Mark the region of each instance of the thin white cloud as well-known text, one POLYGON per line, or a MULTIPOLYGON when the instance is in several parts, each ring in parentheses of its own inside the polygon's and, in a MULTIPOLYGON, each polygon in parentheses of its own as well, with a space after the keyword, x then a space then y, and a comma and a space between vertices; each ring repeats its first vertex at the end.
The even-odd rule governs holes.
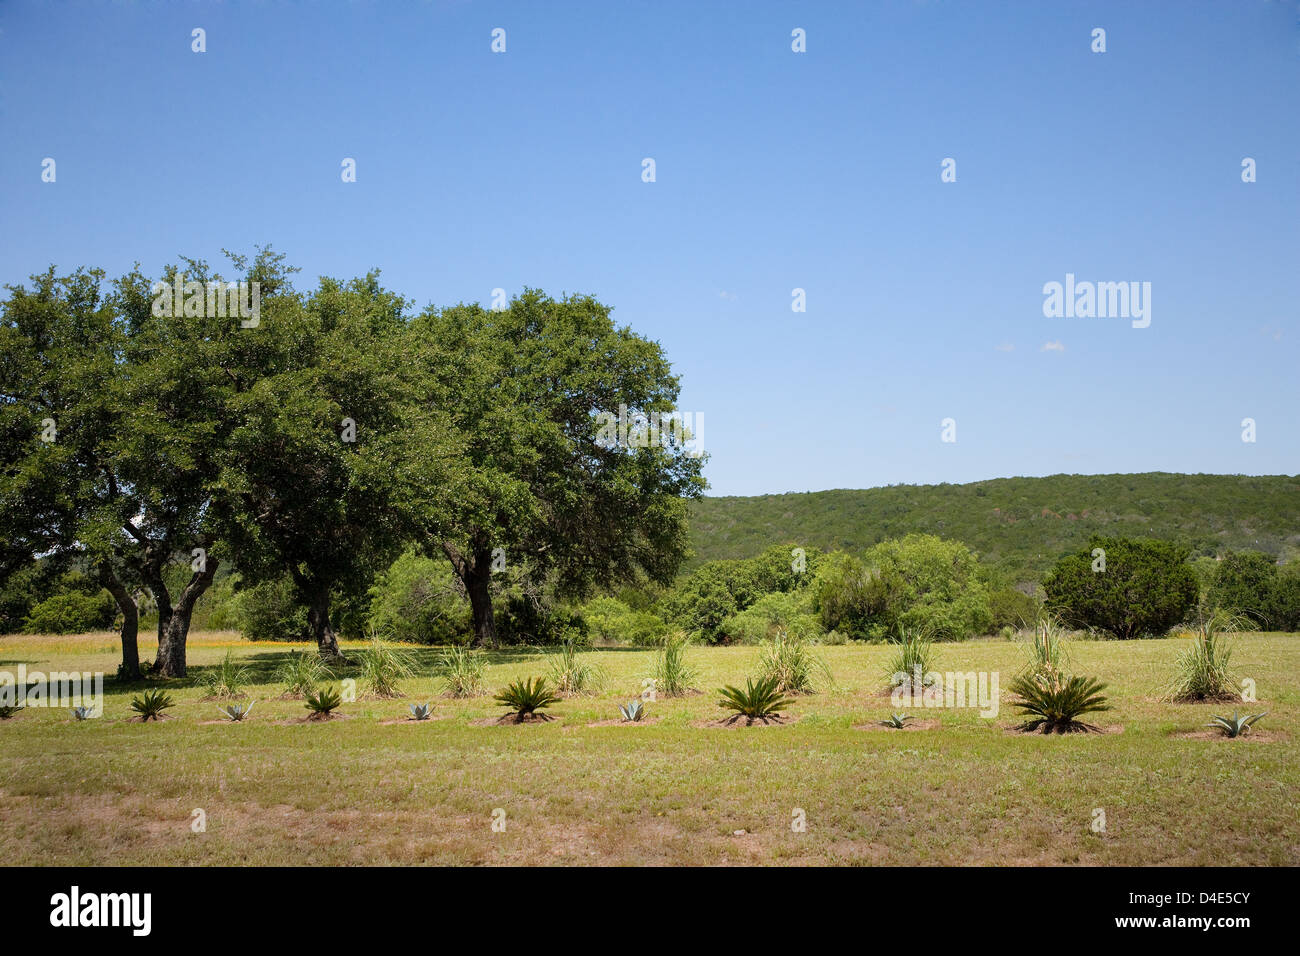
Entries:
POLYGON ((1047 342, 1042 346, 1040 351, 1051 351, 1064 353, 1066 349, 1063 343, 1058 340, 1057 341, 1047 342))
POLYGON ((1009 352, 1014 351, 1015 345, 1011 343, 1003 343, 996 347, 997 350, 1003 352, 1009 352))
POLYGON ((729 301, 734 301, 738 298, 737 294, 723 290, 719 292, 719 298, 729 301))

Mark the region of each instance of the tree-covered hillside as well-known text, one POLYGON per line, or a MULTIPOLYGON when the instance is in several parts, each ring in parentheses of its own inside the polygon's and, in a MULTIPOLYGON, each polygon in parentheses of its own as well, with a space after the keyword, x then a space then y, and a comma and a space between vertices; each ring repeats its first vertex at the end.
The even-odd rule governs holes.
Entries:
POLYGON ((1036 580, 1064 552, 1084 545, 1092 533, 1152 537, 1176 541, 1193 548, 1193 554, 1216 555, 1228 549, 1258 549, 1284 558, 1300 553, 1300 476, 1260 477, 1147 473, 1128 475, 1060 475, 1038 478, 1005 478, 960 485, 901 486, 748 497, 708 497, 693 503, 690 529, 695 564, 714 559, 752 557, 769 545, 791 542, 825 549, 863 549, 884 539, 919 531, 959 540, 977 550, 986 564, 1008 575, 1009 582, 1036 580))

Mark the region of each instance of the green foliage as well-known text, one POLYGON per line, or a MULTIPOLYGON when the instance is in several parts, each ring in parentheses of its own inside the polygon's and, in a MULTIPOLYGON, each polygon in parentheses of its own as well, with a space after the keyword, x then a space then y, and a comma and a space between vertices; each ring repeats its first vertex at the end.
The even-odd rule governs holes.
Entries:
POLYGON ((0 720, 6 720, 10 719, 19 711, 24 708, 20 705, 0 704, 0 720))
POLYGON ((626 705, 622 704, 619 705, 619 710, 624 720, 631 722, 637 722, 642 720, 645 715, 645 709, 641 698, 635 698, 626 705))
POLYGON ((250 587, 237 591, 229 601, 228 614, 232 623, 247 639, 257 641, 303 641, 308 635, 307 610, 300 601, 296 587, 289 575, 280 575, 250 587))
POLYGON ((93 712, 91 707, 86 706, 78 706, 73 708, 72 712, 75 720, 80 722, 91 718, 93 712))
POLYGON ((1084 549, 1061 558, 1043 582, 1048 610, 1071 626, 1099 629, 1122 639, 1161 634, 1184 619, 1197 603, 1199 589, 1195 573, 1187 562, 1188 550, 1171 543, 1152 540, 1099 537, 1092 539, 1084 549), (1104 550, 1105 570, 1094 571, 1094 550, 1104 550))
POLYGON ((886 662, 884 671, 889 687, 909 688, 913 693, 918 692, 932 681, 928 675, 932 672, 934 651, 932 644, 922 630, 904 627, 900 636, 892 642, 893 650, 886 662), (917 686, 918 674, 921 686, 917 686))
POLYGON ((82 591, 65 591, 54 594, 34 605, 21 625, 24 632, 36 634, 75 634, 108 628, 113 622, 116 611, 116 605, 109 592, 101 590, 95 593, 86 593, 82 591))
POLYGON ((817 639, 821 633, 821 627, 812 610, 812 596, 809 587, 787 592, 777 591, 762 595, 749 607, 723 621, 717 630, 725 644, 758 644, 783 631, 809 641, 817 639))
POLYGON ((553 704, 559 702, 559 698, 546 686, 545 678, 529 679, 510 683, 494 697, 500 706, 508 707, 520 722, 529 715, 536 714, 553 704))
POLYGON ((249 669, 241 664, 228 649, 221 662, 211 670, 203 674, 196 682, 197 686, 204 688, 207 698, 232 698, 242 696, 244 686, 249 682, 249 669))
POLYGON ((808 546, 857 552, 882 540, 912 533, 938 534, 968 543, 1005 584, 1036 584, 1058 555, 1081 549, 1093 535, 1154 537, 1180 544, 1198 554, 1214 555, 1225 548, 1254 547, 1282 555, 1295 531, 1293 502, 1300 496, 1299 477, 1148 473, 1096 475, 1057 475, 1041 478, 1004 478, 965 484, 913 485, 747 497, 707 497, 691 503, 691 542, 697 565, 755 555, 774 541, 799 540, 808 546))
POLYGON ((805 638, 779 628, 771 640, 763 643, 758 666, 761 679, 775 681, 777 690, 783 693, 808 694, 815 692, 815 684, 819 682, 830 684, 833 680, 829 665, 814 653, 805 638))
POLYGON ((170 696, 161 690, 156 688, 145 691, 131 700, 130 708, 138 714, 143 721, 157 720, 162 716, 164 711, 172 707, 174 702, 170 696))
POLYGON ((255 702, 250 702, 245 705, 238 704, 218 705, 218 710, 228 718, 231 722, 239 722, 246 718, 251 710, 255 702))
POLYGON ((463 644, 472 638, 470 608, 460 585, 446 560, 435 560, 407 550, 387 570, 379 574, 370 590, 369 620, 372 627, 400 642, 439 645, 463 644))
POLYGON ((1235 710, 1233 716, 1229 718, 1218 715, 1213 716, 1211 721, 1207 726, 1220 729, 1227 737, 1234 738, 1246 735, 1257 721, 1269 712, 1263 712, 1258 714, 1238 716, 1235 710))
POLYGON ((383 640, 377 635, 372 635, 369 645, 361 654, 361 676, 365 693, 370 697, 388 699, 404 696, 399 687, 399 681, 415 674, 415 660, 411 654, 383 640))
POLYGON ((446 693, 455 698, 466 698, 476 696, 481 693, 486 661, 479 652, 463 648, 449 648, 442 653, 439 660, 439 670, 446 686, 446 693))
POLYGON ((992 627, 1000 631, 1007 626, 1016 630, 1032 626, 1039 616, 1040 612, 1039 604, 1034 598, 1015 588, 1000 588, 990 592, 990 609, 992 616, 992 627))
POLYGON ((760 678, 757 682, 752 678, 748 678, 744 689, 729 685, 717 690, 721 697, 718 704, 725 709, 735 711, 735 716, 729 719, 733 721, 744 718, 749 725, 757 720, 765 722, 777 718, 782 709, 794 702, 782 694, 775 679, 771 678, 760 678))
POLYGON ((662 619, 650 611, 634 609, 619 599, 612 597, 599 597, 588 602, 580 608, 578 613, 586 623, 592 639, 605 643, 627 644, 645 647, 654 646, 662 637, 666 630, 666 626, 662 619))
POLYGON ((879 721, 880 725, 886 726, 895 729, 903 729, 907 721, 914 719, 911 715, 905 714, 893 713, 889 718, 879 721))
POLYGON ((1094 726, 1079 720, 1081 716, 1110 709, 1103 691, 1106 685, 1092 678, 1070 676, 1054 670, 1044 670, 1033 673, 1020 674, 1012 682, 1009 689, 1021 699, 1014 704, 1031 719, 1021 728, 1025 730, 1059 734, 1100 730, 1094 726))
POLYGON ((1190 643, 1176 658, 1172 698, 1178 701, 1230 700, 1236 698, 1235 679, 1230 669, 1231 645, 1227 635, 1240 629, 1242 620, 1222 611, 1216 611, 1205 616, 1198 624, 1190 643))
POLYGON ((1024 671, 1030 675, 1042 673, 1060 673, 1069 671, 1070 664, 1065 644, 1066 632, 1050 615, 1044 613, 1034 623, 1034 632, 1027 646, 1027 659, 1024 671))
POLYGON ((578 653, 577 647, 572 640, 563 642, 559 649, 548 654, 548 667, 551 678, 559 695, 577 695, 594 693, 602 687, 607 676, 603 668, 589 659, 588 655, 578 653))
POLYGON ((326 687, 316 691, 308 692, 305 696, 305 707, 311 712, 310 717, 327 717, 342 704, 342 699, 339 690, 331 687, 326 687))
POLYGON ((689 637, 683 632, 678 631, 665 636, 655 655, 651 673, 656 693, 671 697, 684 695, 689 691, 696 676, 696 670, 686 662, 686 648, 689 643, 689 637))
POLYGON ((332 679, 334 675, 317 653, 299 650, 295 650, 290 652, 276 672, 276 680, 284 684, 286 696, 304 696, 314 690, 316 684, 323 680, 332 679))
POLYGON ((427 702, 423 704, 410 704, 409 709, 414 720, 419 721, 429 720, 431 713, 431 704, 427 702))
POLYGON ((934 640, 957 640, 988 632, 992 622, 988 588, 975 555, 963 544, 927 535, 910 535, 902 539, 884 541, 867 550, 861 558, 850 555, 833 555, 825 561, 814 587, 814 602, 824 627, 848 632, 853 638, 879 640, 899 632, 902 627, 925 630, 934 640))
POLYGON ((1228 609, 1250 621, 1254 626, 1272 630, 1294 630, 1300 627, 1300 560, 1279 566, 1271 556, 1257 551, 1229 551, 1215 565, 1214 573, 1207 591, 1208 606, 1228 609))

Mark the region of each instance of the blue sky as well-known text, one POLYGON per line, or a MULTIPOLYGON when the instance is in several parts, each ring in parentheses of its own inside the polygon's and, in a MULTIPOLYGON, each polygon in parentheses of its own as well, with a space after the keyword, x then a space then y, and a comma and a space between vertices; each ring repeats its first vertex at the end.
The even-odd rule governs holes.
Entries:
POLYGON ((9 0, 0 12, 0 282, 16 282, 47 266, 98 265, 117 275, 138 259, 150 274, 186 255, 220 261, 220 250, 270 242, 304 270, 299 284, 381 268, 386 284, 423 304, 489 300, 494 288, 592 293, 615 308, 615 319, 662 343, 683 381, 681 409, 703 414, 711 494, 752 494, 1070 472, 1300 473, 1300 20, 1295 2, 1151 3, 487 3, 114 3, 54 5, 9 0), (1151 282, 1151 326, 1135 330, 1126 318, 1045 318, 1043 283, 1082 280, 1151 282), (342 158, 357 159, 357 182, 340 181, 342 158), (191 52, 192 28, 206 29, 207 53, 191 52), (1241 182, 1242 158, 1257 161, 1257 183, 1241 182), (940 162, 955 158, 957 182, 940 182, 940 162), (41 182, 43 158, 57 160, 57 182, 41 182), (506 53, 491 52, 491 30, 506 29, 506 53), (806 30, 807 53, 791 52, 792 29, 806 30), (791 312, 792 289, 806 289, 807 312, 791 312), (955 418, 957 442, 941 442, 942 419, 955 418), (642 158, 655 158, 657 181, 642 182, 642 158), (1090 51, 1095 27, 1106 29, 1106 53, 1090 51), (1257 441, 1240 440, 1245 417, 1256 420, 1257 441))

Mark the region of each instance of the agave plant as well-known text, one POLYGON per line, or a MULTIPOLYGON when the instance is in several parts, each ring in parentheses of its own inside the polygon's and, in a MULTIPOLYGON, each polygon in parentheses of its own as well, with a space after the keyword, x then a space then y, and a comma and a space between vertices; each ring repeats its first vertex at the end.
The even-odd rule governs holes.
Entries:
POLYGON ((143 721, 158 720, 165 710, 173 706, 173 702, 169 695, 159 689, 151 689, 132 699, 129 707, 138 714, 143 721))
POLYGON ((893 713, 889 718, 879 721, 880 725, 886 726, 895 729, 903 729, 907 721, 914 719, 912 715, 906 714, 893 713))
POLYGON ((22 705, 0 705, 0 720, 7 720, 12 718, 18 711, 22 709, 22 705))
POLYGON ((234 722, 242 721, 250 712, 255 702, 250 701, 247 705, 238 704, 218 705, 218 710, 230 720, 234 722))
POLYGON ((463 648, 451 648, 443 652, 439 660, 439 670, 446 686, 446 693, 453 698, 466 698, 476 696, 481 693, 486 661, 480 653, 463 648))
POLYGON ((1047 733, 1099 732, 1099 728, 1077 719, 1084 714, 1108 710, 1107 697, 1100 692, 1107 686, 1092 678, 1065 675, 1052 668, 1037 673, 1023 674, 1013 680, 1010 689, 1022 699, 1014 704, 1030 719, 1021 730, 1047 733))
POLYGON ((1218 728, 1228 737, 1235 738, 1246 735, 1254 724, 1269 712, 1264 712, 1257 714, 1239 716, 1235 710, 1231 718, 1215 715, 1207 726, 1218 728))
POLYGON ((760 721, 765 723, 778 718, 780 710, 793 702, 782 694, 775 678, 761 678, 756 682, 751 678, 747 678, 746 687, 742 689, 729 685, 718 690, 722 697, 718 704, 725 709, 737 712, 726 722, 732 723, 743 718, 747 725, 760 721))
POLYGON ((646 712, 642 701, 639 697, 630 701, 627 705, 620 704, 619 709, 625 721, 636 722, 642 720, 646 712))
POLYGON ((311 713, 308 718, 327 719, 333 710, 340 706, 342 702, 340 693, 336 688, 327 687, 320 690, 307 693, 305 700, 305 706, 311 713))
POLYGON ((431 709, 431 704, 427 702, 423 704, 412 704, 408 705, 413 719, 417 721, 422 721, 430 719, 431 709))
POLYGON ((546 685, 545 678, 529 679, 511 683, 494 697, 500 706, 508 707, 515 716, 516 722, 523 722, 527 717, 532 716, 548 720, 553 718, 539 712, 560 700, 546 685))
POLYGON ((1241 629, 1242 619, 1221 611, 1216 611, 1204 617, 1198 625, 1191 644, 1178 656, 1172 696, 1177 701, 1192 701, 1231 700, 1238 696, 1234 691, 1234 679, 1229 666, 1231 647, 1227 635, 1241 629))
POLYGON ((93 716, 93 708, 86 706, 78 706, 73 708, 72 713, 76 721, 83 721, 89 719, 93 716))

